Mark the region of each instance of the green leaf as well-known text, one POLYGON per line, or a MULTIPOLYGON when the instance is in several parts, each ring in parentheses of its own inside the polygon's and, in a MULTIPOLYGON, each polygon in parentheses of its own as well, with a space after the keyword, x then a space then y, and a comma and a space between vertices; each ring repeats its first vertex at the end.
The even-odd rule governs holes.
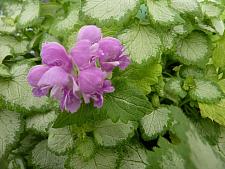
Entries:
POLYGON ((171 6, 175 9, 182 13, 188 13, 193 14, 195 12, 199 11, 199 5, 198 0, 170 0, 171 2, 171 6))
POLYGON ((0 64, 1 64, 3 60, 4 60, 6 56, 11 55, 12 55, 11 52, 11 48, 10 47, 5 45, 1 45, 0 48, 0 64))
POLYGON ((176 136, 171 135, 170 138, 173 142, 174 136, 178 140, 177 144, 172 144, 164 139, 160 138, 158 144, 160 148, 154 148, 154 152, 150 152, 149 157, 149 161, 150 165, 149 168, 187 168, 200 169, 204 168, 206 169, 210 169, 215 167, 219 169, 223 169, 225 166, 224 160, 221 155, 217 152, 215 150, 212 146, 210 146, 206 140, 200 136, 197 130, 187 117, 184 115, 180 109, 173 106, 168 107, 171 111, 176 122, 171 130, 171 132, 176 136))
POLYGON ((68 169, 105 169, 115 169, 117 165, 116 163, 117 161, 118 156, 116 152, 114 150, 108 149, 102 149, 97 152, 93 158, 87 161, 83 160, 80 156, 76 154, 72 154, 70 158, 68 160, 66 165, 68 169))
POLYGON ((52 128, 49 130, 48 143, 48 148, 52 151, 57 154, 64 154, 68 151, 72 149, 73 145, 73 138, 70 130, 69 127, 66 127, 62 128, 58 128, 56 129, 52 128))
POLYGON ((48 103, 48 99, 47 97, 39 98, 33 96, 32 94, 32 90, 27 81, 27 75, 30 68, 31 68, 30 63, 20 62, 22 63, 14 64, 9 72, 13 75, 13 79, 5 81, 6 80, 0 80, 0 88, 1 92, 0 95, 3 97, 4 101, 10 104, 10 106, 13 106, 12 109, 16 109, 19 108, 24 111, 25 110, 31 111, 32 110, 33 112, 38 110, 49 109, 49 107, 47 108, 48 103))
POLYGON ((12 145, 13 145, 18 141, 19 137, 20 134, 23 129, 22 120, 21 121, 21 116, 19 113, 7 111, 1 111, 0 114, 0 146, 0 159, 11 149, 12 145))
POLYGON ((222 8, 221 8, 216 4, 212 2, 203 2, 202 4, 201 2, 201 7, 203 14, 204 14, 209 17, 218 17, 222 14, 223 10, 222 8))
POLYGON ((27 118, 26 121, 26 127, 27 129, 43 135, 48 135, 48 131, 51 126, 57 117, 56 113, 54 111, 50 111, 52 112, 49 112, 45 114, 38 114, 27 118))
POLYGON ((124 122, 131 121, 136 121, 143 117, 147 112, 151 111, 151 103, 150 103, 145 95, 135 87, 127 84, 126 81, 119 80, 115 80, 113 84, 116 90, 112 93, 105 95, 104 100, 104 104, 102 108, 102 111, 107 113, 108 117, 112 119, 114 122, 119 120, 119 119, 124 122))
POLYGON ((200 102, 207 103, 213 103, 222 99, 223 95, 224 95, 222 91, 218 85, 215 82, 206 80, 195 80, 195 87, 190 90, 189 93, 189 94, 191 98, 200 102))
POLYGON ((120 71, 117 75, 114 71, 113 78, 127 78, 129 82, 142 90, 144 94, 147 94, 151 92, 151 88, 150 86, 158 83, 158 78, 161 76, 162 72, 162 68, 161 64, 156 63, 152 62, 145 62, 141 64, 132 63, 125 71, 120 71))
POLYGON ((48 150, 47 145, 47 140, 43 140, 45 141, 42 141, 38 144, 35 147, 32 151, 31 158, 31 162, 36 168, 41 169, 65 169, 64 167, 65 157, 63 156, 57 156, 48 150))
POLYGON ((18 26, 22 28, 24 28, 28 26, 32 26, 37 22, 39 15, 40 9, 40 5, 38 0, 28 0, 24 3, 23 8, 19 17, 17 21, 18 22, 18 26))
POLYGON ((224 67, 225 65, 225 57, 224 53, 225 43, 225 36, 223 36, 216 44, 216 46, 213 52, 213 58, 212 56, 213 62, 214 64, 219 67, 224 67))
POLYGON ((123 34, 119 35, 119 38, 123 43, 127 49, 129 53, 132 60, 138 63, 142 63, 144 61, 148 60, 149 58, 152 59, 158 59, 160 55, 161 49, 162 44, 160 38, 158 34, 155 30, 148 26, 135 26, 135 25, 128 29, 123 34))
POLYGON ((25 163, 23 159, 24 158, 18 157, 14 157, 14 158, 10 160, 8 165, 8 169, 26 169, 25 163))
POLYGON ((213 104, 199 103, 199 106, 202 117, 206 117, 210 118, 210 119, 215 121, 220 124, 225 126, 225 111, 224 113, 225 105, 225 99, 224 99, 219 102, 220 103, 213 104))
POLYGON ((220 125, 217 123, 208 118, 204 118, 204 119, 199 115, 201 117, 193 121, 194 124, 197 129, 199 134, 205 139, 207 140, 210 145, 214 145, 217 144, 218 140, 220 136, 219 137, 220 133, 220 125))
POLYGON ((142 133, 142 137, 146 140, 150 140, 156 137, 160 134, 164 134, 166 130, 168 130, 171 125, 171 124, 173 120, 171 116, 171 112, 169 109, 165 108, 158 108, 160 109, 155 110, 149 114, 144 116, 141 120, 140 124, 141 124, 142 133))
POLYGON ((73 6, 69 12, 69 14, 64 18, 57 18, 50 29, 50 33, 56 36, 63 37, 61 36, 65 36, 65 34, 67 34, 71 32, 78 23, 79 17, 79 12, 78 7, 74 6, 73 6))
POLYGON ((85 160, 87 160, 94 156, 95 150, 96 152, 95 148, 96 150, 95 144, 92 138, 90 137, 86 137, 83 139, 77 139, 75 145, 76 149, 76 153, 80 156, 85 160))
POLYGON ((210 45, 207 36, 202 33, 194 32, 193 32, 187 36, 183 39, 181 39, 177 42, 176 49, 176 53, 178 58, 181 62, 189 65, 193 65, 202 66, 208 62, 208 60, 210 49, 210 45))
POLYGON ((182 20, 178 13, 173 9, 169 7, 168 2, 164 0, 155 1, 151 0, 147 0, 147 4, 149 11, 150 16, 153 21, 160 24, 167 26, 178 23, 182 20))
POLYGON ((167 94, 171 96, 175 96, 174 97, 179 99, 180 98, 184 98, 187 94, 185 90, 183 89, 182 88, 182 83, 181 79, 175 78, 170 78, 166 83, 164 89, 167 94))
POLYGON ((146 168, 148 164, 146 151, 143 147, 136 143, 131 145, 126 145, 124 155, 122 158, 119 169, 146 169, 146 168))
POLYGON ((97 143, 103 146, 109 147, 118 145, 129 138, 131 138, 134 134, 135 127, 135 123, 130 121, 127 124, 120 121, 114 123, 109 119, 104 121, 103 121, 98 125, 94 131, 94 136, 97 143))
POLYGON ((61 112, 58 116, 54 123, 53 128, 61 128, 66 126, 75 124, 79 127, 82 127, 87 126, 92 128, 97 123, 102 120, 106 119, 106 113, 101 111, 100 110, 93 107, 93 105, 89 104, 90 105, 84 104, 82 104, 80 108, 77 112, 73 114, 66 112, 61 112))
POLYGON ((100 1, 96 0, 87 0, 84 4, 82 11, 85 16, 89 18, 97 20, 100 24, 104 24, 102 25, 108 24, 112 25, 114 22, 118 23, 122 23, 123 20, 129 21, 130 18, 132 14, 136 12, 136 9, 139 5, 139 1, 137 0, 122 0, 124 1, 118 0, 113 0, 115 1, 108 0, 104 0, 100 1), (111 24, 111 21, 115 21, 113 22, 111 24))
POLYGON ((220 127, 220 133, 218 141, 218 144, 216 145, 218 148, 220 153, 225 157, 225 128, 224 127, 220 127))

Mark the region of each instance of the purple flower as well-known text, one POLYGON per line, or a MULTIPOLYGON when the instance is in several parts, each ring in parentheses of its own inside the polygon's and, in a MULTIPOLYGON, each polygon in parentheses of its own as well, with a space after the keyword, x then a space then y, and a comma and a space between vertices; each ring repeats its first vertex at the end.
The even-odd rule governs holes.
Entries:
POLYGON ((71 49, 71 55, 73 59, 74 62, 79 69, 80 70, 82 70, 94 65, 95 65, 96 58, 98 47, 98 45, 96 44, 92 45, 90 41, 88 40, 82 40, 77 42, 75 47, 71 49))
POLYGON ((124 53, 124 48, 120 41, 111 37, 102 38, 101 29, 93 25, 91 25, 82 27, 78 33, 77 41, 70 54, 68 54, 64 47, 58 43, 54 42, 51 42, 43 44, 41 52, 42 62, 43 65, 39 65, 32 68, 29 73, 27 78, 32 88, 33 95, 38 97, 50 95, 53 98, 59 101, 62 110, 66 110, 73 113, 77 111, 82 103, 81 98, 82 96, 85 103, 90 103, 90 101, 94 101, 94 106, 99 108, 102 107, 104 101, 103 96, 106 93, 110 93, 115 90, 111 83, 111 81, 107 79, 107 74, 111 73, 113 69, 117 66, 123 70, 129 65, 130 61, 128 57, 124 53))
POLYGON ((91 67, 91 68, 80 71, 78 78, 78 84, 80 87, 80 91, 82 92, 84 99, 85 103, 89 103, 91 98, 92 99, 94 100, 94 105, 97 107, 101 107, 103 104, 103 94, 105 93, 109 93, 114 91, 114 88, 109 80, 105 80, 107 75, 107 74, 100 69, 95 67, 91 67))
POLYGON ((120 42, 120 41, 114 38, 110 37, 108 37, 101 39, 99 42, 99 49, 98 53, 99 55, 99 59, 101 66, 102 70, 109 72, 110 72, 115 68, 113 67, 119 66, 123 71, 130 63, 130 61, 127 55, 124 54, 124 48, 120 42))
POLYGON ((33 95, 39 97, 48 95, 51 89, 51 96, 56 99, 58 99, 62 103, 60 108, 73 112, 80 107, 81 102, 79 98, 74 91, 74 87, 75 83, 71 76, 71 72, 73 67, 71 58, 67 53, 63 46, 60 45, 60 44, 53 42, 43 44, 41 53, 42 61, 44 65, 40 65, 33 67, 30 71, 28 75, 28 81, 33 88, 33 95), (70 106, 72 102, 75 106, 70 106), (61 92, 66 91, 68 92, 61 92), (76 105, 75 103, 76 100, 76 105))
POLYGON ((78 33, 77 40, 77 41, 84 40, 89 40, 91 43, 92 44, 96 43, 102 38, 101 29, 97 27, 94 25, 90 25, 86 26, 83 26, 78 33))

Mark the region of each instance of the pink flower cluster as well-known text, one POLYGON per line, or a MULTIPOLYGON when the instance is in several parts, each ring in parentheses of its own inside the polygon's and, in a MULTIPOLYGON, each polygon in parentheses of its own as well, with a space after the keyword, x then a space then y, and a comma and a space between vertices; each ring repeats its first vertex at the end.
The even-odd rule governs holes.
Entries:
POLYGON ((55 42, 48 42, 43 44, 41 52, 42 61, 42 65, 33 66, 28 75, 28 81, 32 88, 33 95, 39 97, 49 95, 60 102, 61 109, 71 112, 76 112, 79 108, 83 100, 86 103, 94 102, 94 106, 100 108, 103 104, 103 93, 110 93, 114 91, 114 87, 112 86, 111 81, 106 78, 113 70, 117 66, 123 70, 129 65, 130 61, 128 57, 124 52, 124 48, 118 39, 111 37, 102 37, 101 29, 93 25, 92 25, 82 27, 78 33, 77 42, 69 54, 63 46, 55 42))

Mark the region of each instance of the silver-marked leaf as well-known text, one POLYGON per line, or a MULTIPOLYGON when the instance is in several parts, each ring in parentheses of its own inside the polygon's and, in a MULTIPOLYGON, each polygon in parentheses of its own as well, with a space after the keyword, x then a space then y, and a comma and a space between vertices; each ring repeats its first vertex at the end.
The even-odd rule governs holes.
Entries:
POLYGON ((8 152, 6 151, 10 150, 11 146, 16 143, 16 142, 19 138, 19 135, 23 128, 22 122, 21 120, 21 116, 19 113, 7 111, 0 111, 0 149, 0 159, 8 152))
POLYGON ((209 59, 210 47, 209 41, 206 35, 197 32, 193 32, 184 38, 179 40, 177 43, 176 48, 176 53, 178 58, 181 62, 189 65, 193 65, 202 66, 207 63, 209 59))
POLYGON ((197 0, 170 0, 171 2, 171 6, 175 9, 182 13, 188 13, 193 14, 193 12, 195 12, 199 10, 199 4, 197 0))
POLYGON ((189 94, 191 98, 200 102, 207 103, 213 103, 222 99, 223 95, 224 95, 223 92, 218 85, 214 82, 206 80, 195 80, 195 87, 190 90, 189 93, 189 94))
POLYGON ((109 119, 104 121, 103 121, 98 125, 94 131, 94 136, 97 143, 103 146, 115 146, 120 143, 130 138, 134 135, 134 131, 136 127, 135 128, 135 123, 130 121, 127 124, 120 121, 114 123, 109 119))
POLYGON ((10 47, 5 45, 1 45, 0 48, 0 64, 1 64, 3 60, 4 60, 6 56, 11 55, 12 55, 11 50, 11 48, 10 47))
POLYGON ((125 18, 128 19, 125 17, 131 18, 127 16, 130 16, 136 9, 139 4, 139 1, 137 0, 113 0, 115 1, 109 0, 87 0, 84 4, 82 11, 86 17, 87 17, 98 20, 100 23, 105 24, 108 22, 106 21, 110 22, 111 20, 116 21, 120 21, 125 18))
POLYGON ((17 22, 18 22, 18 26, 22 28, 29 26, 31 26, 36 23, 37 20, 39 16, 40 9, 40 5, 39 0, 27 0, 24 4, 23 8, 17 22))
POLYGON ((76 153, 80 156, 85 160, 87 160, 91 158, 91 156, 92 158, 94 154, 96 150, 95 151, 95 147, 96 149, 94 141, 91 137, 86 137, 83 139, 77 139, 75 145, 76 153))
POLYGON ((162 44, 160 38, 158 34, 155 30, 148 26, 135 26, 135 25, 128 29, 123 34, 119 35, 119 39, 123 42, 129 53, 132 60, 138 63, 142 63, 144 61, 149 59, 149 58, 153 59, 157 59, 159 56, 161 49, 162 44))
POLYGON ((119 168, 122 169, 146 169, 146 168, 148 165, 146 150, 141 146, 137 144, 132 144, 134 145, 126 145, 126 150, 124 156, 123 155, 122 160, 119 168))
POLYGON ((151 113, 147 115, 144 116, 141 120, 142 137, 146 140, 148 140, 152 139, 160 134, 163 134, 171 125, 172 119, 171 115, 171 111, 169 109, 165 108, 160 108, 156 110, 155 110, 151 113))
POLYGON ((50 111, 52 112, 49 112, 45 114, 38 114, 27 118, 26 121, 26 128, 29 130, 36 132, 36 133, 44 135, 48 135, 48 129, 50 128, 54 121, 57 117, 56 113, 54 111, 50 111))
POLYGON ((49 130, 48 143, 48 148, 52 151, 57 154, 64 154, 68 151, 72 149, 73 145, 73 137, 71 132, 68 126, 63 128, 58 128, 56 129, 52 128, 49 130))
POLYGON ((57 156, 53 153, 48 150, 47 145, 47 140, 43 140, 45 141, 42 141, 38 144, 35 147, 32 151, 31 158, 31 162, 36 168, 41 169, 65 169, 64 167, 65 157, 63 156, 57 156))
POLYGON ((65 166, 70 169, 107 169, 115 169, 117 165, 117 160, 118 156, 116 152, 114 150, 108 149, 104 149, 98 151, 93 158, 87 161, 83 160, 80 156, 76 154, 72 154, 70 158, 68 159, 67 163, 69 163, 65 166))
POLYGON ((183 20, 181 18, 179 15, 174 9, 170 8, 167 1, 163 0, 155 1, 151 0, 147 0, 147 4, 149 11, 149 13, 153 21, 160 24, 168 26, 172 24, 175 24, 183 20))
POLYGON ((222 14, 223 10, 223 9, 218 6, 217 4, 210 2, 203 2, 202 4, 201 2, 201 7, 203 14, 204 14, 209 17, 218 17, 222 14))
POLYGON ((0 80, 0 91, 1 91, 0 95, 7 104, 9 103, 10 106, 14 106, 11 108, 15 109, 20 108, 24 111, 28 111, 26 110, 33 111, 37 110, 50 109, 46 106, 48 105, 48 101, 49 99, 47 97, 39 98, 33 96, 31 87, 29 85, 27 81, 27 76, 28 72, 31 67, 30 63, 21 62, 23 63, 14 64, 11 69, 10 72, 12 75, 12 79, 6 80, 0 80))

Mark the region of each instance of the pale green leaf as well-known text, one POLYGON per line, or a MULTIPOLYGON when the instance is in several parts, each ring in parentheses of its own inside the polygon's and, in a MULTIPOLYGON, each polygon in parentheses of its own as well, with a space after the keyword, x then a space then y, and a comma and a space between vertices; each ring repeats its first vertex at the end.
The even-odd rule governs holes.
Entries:
POLYGON ((52 112, 49 112, 45 114, 38 114, 27 118, 26 121, 26 127, 29 131, 30 130, 34 131, 40 134, 46 135, 48 134, 48 130, 51 126, 56 118, 57 116, 55 112, 54 111, 50 111, 52 112))
POLYGON ((0 79, 1 77, 6 78, 10 78, 11 76, 11 74, 8 67, 2 64, 0 64, 0 79))
POLYGON ((194 32, 184 38, 179 40, 177 43, 176 48, 176 53, 179 60, 183 63, 190 65, 195 65, 202 66, 208 62, 208 59, 210 50, 210 46, 209 41, 206 35, 202 33, 194 32))
POLYGON ((155 110, 149 114, 144 116, 141 120, 140 124, 141 122, 142 135, 145 140, 149 140, 154 138, 158 136, 160 134, 164 134, 164 133, 171 125, 172 119, 171 115, 171 111, 169 109, 165 108, 160 108, 156 110, 155 110))
POLYGON ((22 3, 17 2, 13 1, 15 2, 7 1, 9 2, 5 2, 3 8, 4 14, 9 17, 15 20, 20 13, 21 13, 22 7, 22 3))
POLYGON ((10 47, 5 45, 1 45, 0 48, 0 64, 1 64, 3 60, 4 60, 6 56, 11 55, 12 55, 11 50, 11 48, 10 47))
POLYGON ((132 63, 125 71, 120 71, 118 76, 115 72, 113 75, 113 77, 120 78, 127 78, 129 82, 142 90, 144 94, 147 94, 151 92, 151 85, 153 85, 158 83, 158 78, 161 76, 162 72, 162 68, 161 64, 149 62, 145 62, 141 64, 132 63))
POLYGON ((36 22, 39 16, 40 8, 39 0, 26 0, 28 1, 24 2, 23 8, 19 17, 17 21, 18 22, 18 26, 23 28, 29 26, 33 26, 36 22))
MULTIPOLYGON (((30 86, 27 81, 27 75, 30 68, 31 68, 30 63, 17 63, 19 64, 14 64, 11 69, 10 72, 12 75, 13 79, 10 79, 6 81, 4 80, 0 80, 0 89, 1 93, 0 94, 3 98, 5 102, 9 103, 10 105, 15 106, 18 108, 22 108, 23 110, 27 110, 31 111, 40 110, 44 108, 47 109, 48 101, 49 99, 46 97, 38 98, 33 96, 32 92, 32 88, 30 86)), ((16 107, 12 108, 15 109, 15 108, 16 107)))
POLYGON ((82 11, 86 17, 98 20, 100 23, 105 24, 107 23, 107 21, 113 20, 118 22, 119 21, 121 22, 122 19, 127 19, 131 18, 129 17, 136 9, 139 4, 139 1, 137 0, 113 0, 115 1, 109 0, 87 0, 84 4, 82 11))
POLYGON ((116 163, 117 161, 118 156, 116 152, 114 150, 108 149, 104 149, 98 151, 93 158, 87 161, 83 160, 80 156, 76 154, 72 154, 70 158, 68 160, 67 168, 70 169, 115 169, 117 165, 116 163))
POLYGON ((72 149, 73 145, 73 137, 71 132, 68 126, 63 128, 58 128, 56 129, 52 128, 49 130, 48 143, 48 148, 52 151, 57 154, 64 154, 68 151, 72 149))
POLYGON ((31 157, 31 161, 34 166, 39 169, 65 169, 64 166, 65 157, 63 156, 57 156, 48 150, 47 145, 47 140, 44 140, 35 146, 35 147, 32 151, 31 157))
POLYGON ((225 111, 224 113, 225 107, 225 99, 224 99, 219 102, 220 103, 213 104, 199 103, 199 106, 202 117, 206 117, 210 118, 210 119, 215 121, 220 124, 225 126, 225 111))
POLYGON ((9 33, 7 34, 13 33, 17 30, 16 29, 14 22, 11 18, 1 17, 0 18, 0 32, 3 33, 9 33))
POLYGON ((123 34, 119 35, 119 39, 123 42, 129 53, 132 60, 138 63, 142 63, 144 61, 148 60, 149 58, 154 59, 159 57, 161 49, 161 46, 162 44, 158 34, 155 30, 148 26, 135 26, 135 25, 128 29, 123 34))
POLYGON ((155 0, 147 0, 147 4, 149 11, 150 16, 153 21, 160 24, 168 26, 172 24, 175 24, 183 20, 181 18, 179 15, 174 9, 170 8, 167 1, 165 0, 153 1, 155 0))
POLYGON ((21 119, 21 115, 19 113, 7 111, 1 111, 0 114, 0 152, 0 159, 8 152, 6 151, 10 150, 11 146, 15 144, 19 138, 19 134, 20 134, 23 127, 21 119))
POLYGON ((182 13, 188 13, 193 14, 193 12, 195 12, 199 10, 199 2, 198 4, 197 0, 170 0, 171 2, 171 6, 175 9, 182 13))
POLYGON ((219 67, 224 67, 225 65, 225 56, 224 52, 225 46, 225 36, 223 36, 216 44, 216 46, 213 52, 213 58, 212 56, 213 62, 214 64, 219 67))
POLYGON ((224 24, 223 20, 218 19, 216 18, 212 18, 211 21, 212 21, 212 25, 213 25, 216 31, 217 33, 218 31, 218 34, 222 36, 224 33, 224 28, 225 30, 224 25, 224 24))
POLYGON ((120 119, 120 120, 124 122, 131 121, 136 121, 143 117, 145 113, 151 111, 151 104, 148 100, 146 96, 137 88, 133 86, 128 85, 125 81, 119 80, 118 81, 114 81, 114 87, 116 88, 115 92, 108 94, 104 96, 104 104, 102 108, 102 111, 107 113, 108 117, 112 119, 112 121, 116 121, 120 119))
POLYGON ((195 80, 195 87, 193 88, 189 91, 189 96, 190 94, 191 98, 200 102, 207 103, 213 103, 222 99, 223 95, 224 95, 222 91, 218 85, 214 82, 206 80, 195 80))
POLYGON ((94 141, 91 137, 87 137, 83 139, 77 139, 75 145, 76 153, 81 156, 84 160, 87 160, 91 158, 91 156, 92 158, 95 152, 95 147, 96 149, 94 141))
POLYGON ((223 10, 223 9, 218 6, 217 4, 208 2, 203 2, 202 4, 201 2, 201 7, 203 14, 204 14, 209 17, 218 17, 222 14, 223 10))
POLYGON ((135 128, 135 123, 130 121, 127 124, 120 121, 114 123, 109 119, 104 121, 103 121, 98 125, 94 131, 94 136, 97 143, 103 146, 115 146, 130 138, 134 135, 134 131, 136 127, 135 128))
POLYGON ((146 169, 146 168, 148 164, 146 151, 143 147, 138 144, 135 143, 131 145, 126 145, 125 147, 126 149, 124 153, 124 156, 122 157, 122 161, 121 161, 119 169, 146 169))

